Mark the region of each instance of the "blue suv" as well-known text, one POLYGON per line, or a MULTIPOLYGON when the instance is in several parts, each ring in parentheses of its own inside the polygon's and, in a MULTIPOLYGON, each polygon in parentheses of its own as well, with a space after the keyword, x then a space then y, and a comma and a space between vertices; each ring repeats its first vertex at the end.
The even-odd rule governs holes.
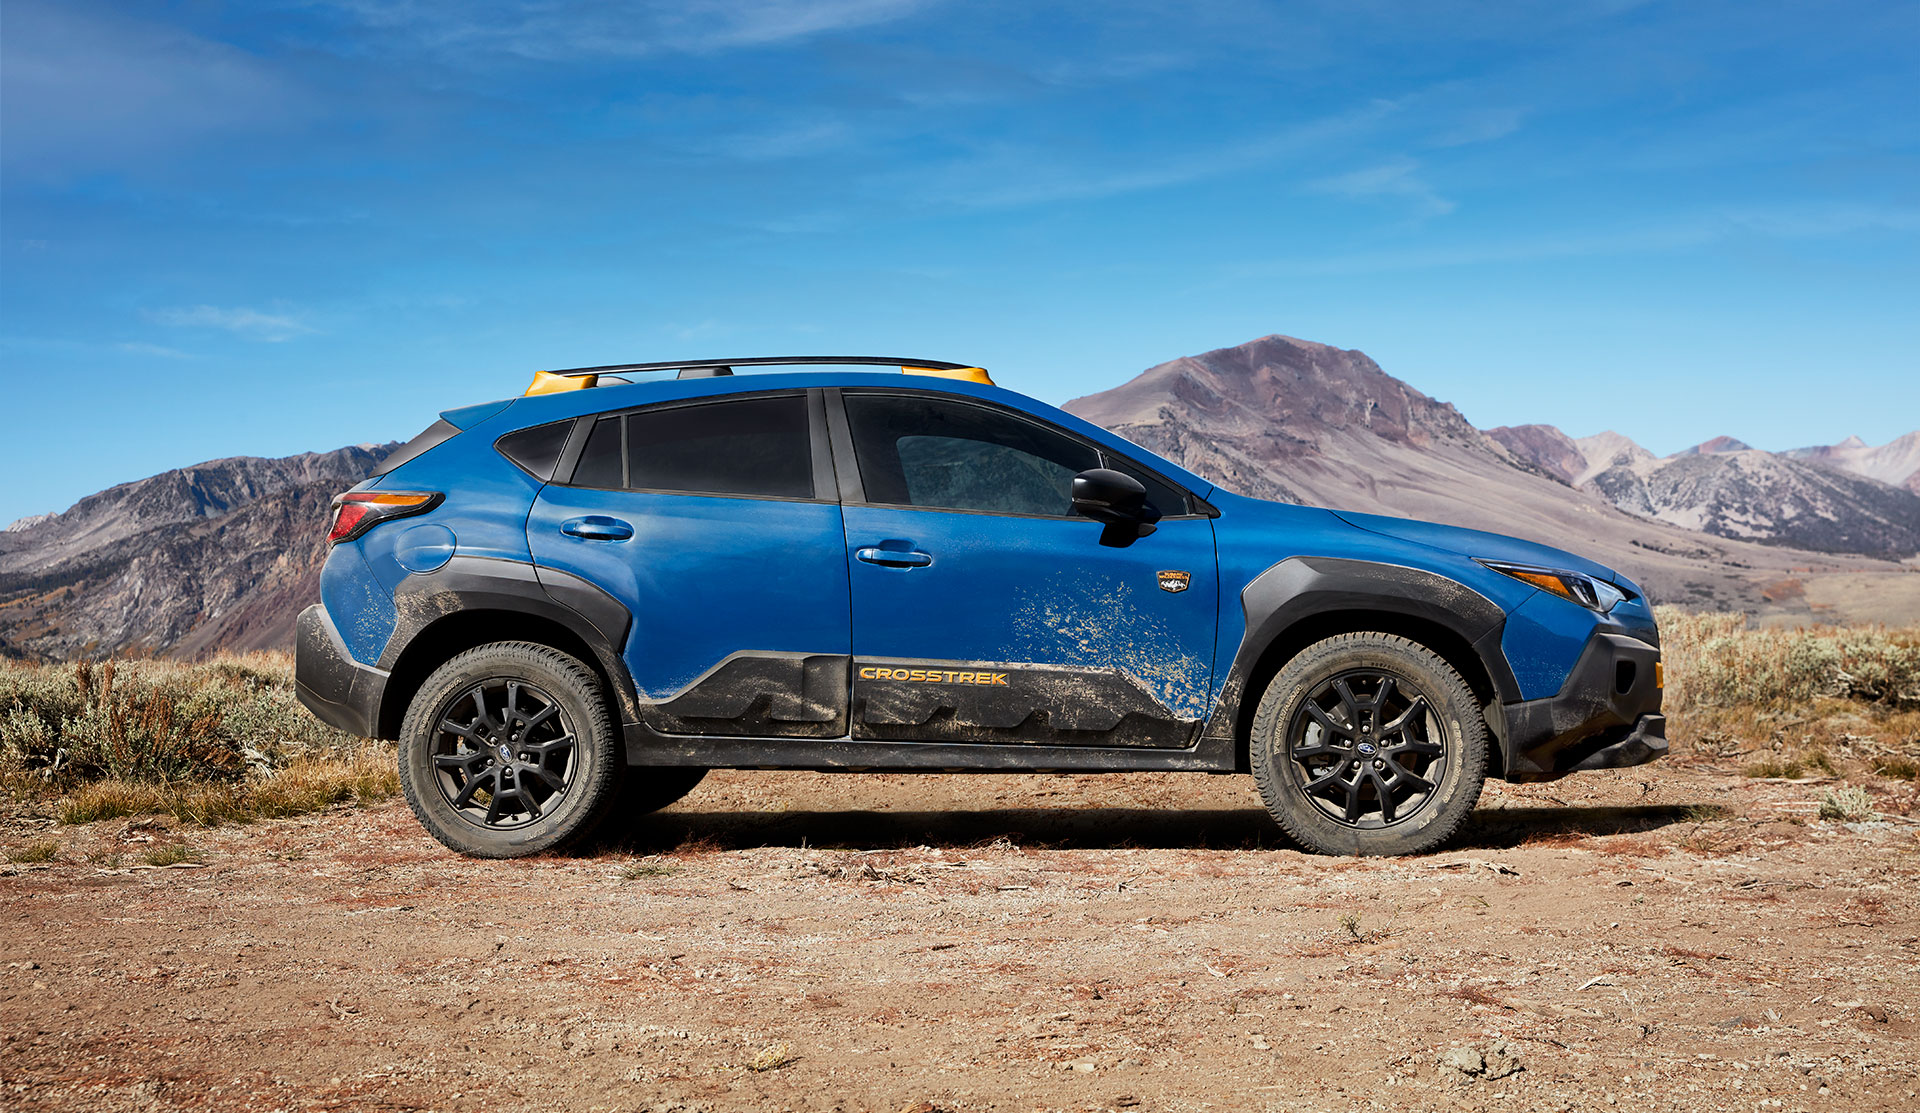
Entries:
POLYGON ((1647 762, 1666 753, 1657 627, 1642 591, 1615 571, 1557 549, 1485 532, 1238 497, 1103 429, 994 384, 978 367, 875 357, 785 357, 627 365, 540 373, 523 397, 449 411, 334 504, 321 599, 298 619, 297 681, 301 700, 323 720, 359 735, 398 740, 402 787, 420 822, 450 849, 477 856, 531 855, 579 839, 609 815, 635 816, 677 801, 711 768, 910 771, 1251 773, 1273 818, 1300 846, 1330 854, 1403 854, 1433 849, 1461 827, 1488 776, 1521 782, 1647 762))

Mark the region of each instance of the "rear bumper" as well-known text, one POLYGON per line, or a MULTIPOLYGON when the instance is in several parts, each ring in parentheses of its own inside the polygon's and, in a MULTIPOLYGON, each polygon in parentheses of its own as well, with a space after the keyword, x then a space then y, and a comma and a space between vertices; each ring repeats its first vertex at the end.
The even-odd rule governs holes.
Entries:
POLYGON ((1549 698, 1504 705, 1507 781, 1550 781, 1571 772, 1637 766, 1657 759, 1668 753, 1659 674, 1660 648, 1628 635, 1603 631, 1594 633, 1559 693, 1549 698))
POLYGON ((377 735, 381 701, 389 674, 361 664, 351 656, 325 608, 317 603, 303 610, 297 619, 295 675, 296 693, 301 703, 324 722, 355 735, 372 738, 377 735))

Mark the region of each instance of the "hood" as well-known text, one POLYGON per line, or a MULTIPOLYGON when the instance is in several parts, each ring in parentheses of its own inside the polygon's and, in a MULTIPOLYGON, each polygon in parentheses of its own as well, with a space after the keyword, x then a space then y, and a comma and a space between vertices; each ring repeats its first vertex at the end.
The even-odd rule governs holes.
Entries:
POLYGON ((1553 547, 1499 534, 1417 520, 1333 510, 1335 515, 1352 526, 1378 534, 1472 557, 1574 571, 1618 584, 1626 582, 1613 570, 1599 563, 1553 547))

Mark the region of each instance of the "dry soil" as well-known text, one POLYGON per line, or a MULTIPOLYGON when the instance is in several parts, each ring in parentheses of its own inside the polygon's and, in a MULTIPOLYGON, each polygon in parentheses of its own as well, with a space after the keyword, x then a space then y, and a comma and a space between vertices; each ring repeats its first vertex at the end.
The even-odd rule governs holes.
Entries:
POLYGON ((510 862, 463 861, 425 837, 401 803, 207 831, 127 819, 71 829, 16 815, 0 831, 8 848, 58 839, 56 861, 0 868, 0 1107, 15 1109, 875 1110, 1916 1109, 1916 1011, 1920 1011, 1920 829, 1905 817, 1841 825, 1814 816, 1824 785, 1754 782, 1729 771, 1675 764, 1527 787, 1491 785, 1470 830, 1448 851, 1413 860, 1342 860, 1282 849, 1246 777, 717 774, 679 806, 574 855, 510 862), (168 869, 140 865, 149 851, 185 840, 189 861, 168 869))

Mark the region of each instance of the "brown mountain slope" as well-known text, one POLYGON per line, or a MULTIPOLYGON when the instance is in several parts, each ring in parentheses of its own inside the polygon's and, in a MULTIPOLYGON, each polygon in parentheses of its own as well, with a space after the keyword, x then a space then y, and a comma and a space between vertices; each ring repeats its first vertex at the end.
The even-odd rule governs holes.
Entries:
MULTIPOLYGON (((1777 587, 1798 571, 1899 573, 1899 565, 1722 539, 1627 514, 1592 494, 1577 491, 1476 429, 1454 409, 1391 377, 1363 353, 1271 335, 1243 345, 1162 363, 1120 387, 1068 403, 1066 409, 1120 433, 1239 493, 1358 511, 1427 519, 1519 536, 1569 549, 1606 562, 1642 583, 1658 601, 1698 606, 1806 612, 1806 603, 1790 588, 1777 587)), ((1887 583, 1920 598, 1920 576, 1892 576, 1887 583)))
POLYGON ((72 509, 5 536, 12 543, 0 557, 0 655, 57 658, 127 651, 195 656, 216 649, 287 647, 298 610, 318 598, 318 574, 325 557, 324 525, 330 497, 357 482, 397 446, 385 445, 279 459, 237 458, 212 462, 127 484, 82 500, 72 509))

